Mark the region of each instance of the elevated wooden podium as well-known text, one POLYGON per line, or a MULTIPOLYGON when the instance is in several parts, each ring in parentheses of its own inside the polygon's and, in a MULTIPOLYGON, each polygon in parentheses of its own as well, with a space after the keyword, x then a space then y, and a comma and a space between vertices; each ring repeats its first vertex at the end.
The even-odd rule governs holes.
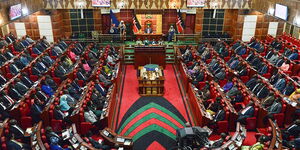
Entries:
POLYGON ((162 67, 165 68, 166 62, 165 63, 166 53, 165 46, 135 46, 135 52, 134 57, 135 55, 135 60, 134 65, 135 63, 135 68, 136 70, 139 66, 143 66, 150 63, 153 64, 157 64, 162 67))
POLYGON ((144 71, 142 66, 141 65, 138 69, 138 74, 139 90, 139 94, 142 96, 163 96, 164 94, 164 83, 165 79, 163 71, 163 67, 160 66, 159 70, 156 72, 155 73, 151 71, 151 73, 156 74, 156 77, 151 79, 151 77, 149 78, 144 75, 149 73, 144 71))

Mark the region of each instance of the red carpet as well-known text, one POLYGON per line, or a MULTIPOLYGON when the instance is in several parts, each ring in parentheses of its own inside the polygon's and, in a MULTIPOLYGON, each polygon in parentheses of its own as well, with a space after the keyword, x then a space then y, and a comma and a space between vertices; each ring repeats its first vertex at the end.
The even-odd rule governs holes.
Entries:
POLYGON ((172 105, 176 107, 179 112, 180 110, 180 112, 187 121, 188 119, 188 115, 184 106, 185 106, 182 99, 182 94, 181 96, 180 90, 177 83, 175 73, 173 68, 172 65, 167 65, 165 70, 164 71, 165 76, 166 80, 165 83, 165 92, 164 96, 172 105))
MULTIPOLYGON (((123 90, 123 92, 119 115, 118 118, 118 124, 119 124, 125 114, 132 104, 136 103, 135 102, 140 96, 138 93, 138 82, 136 74, 137 73, 133 65, 127 65, 126 68, 126 72, 123 90)), ((175 73, 173 68, 172 65, 167 65, 165 71, 164 69, 165 79, 166 77, 165 86, 165 92, 164 97, 173 105, 177 108, 186 120, 188 120, 187 114, 184 106, 182 98, 176 79, 175 73)))
POLYGON ((122 131, 121 134, 123 135, 128 129, 129 128, 135 123, 139 120, 146 116, 147 115, 154 112, 159 114, 163 116, 169 120, 177 126, 180 127, 184 127, 174 119, 172 118, 168 115, 159 110, 155 109, 157 108, 152 108, 150 109, 149 109, 138 116, 133 119, 135 120, 133 120, 128 124, 127 125, 122 131))
POLYGON ((119 124, 122 119, 124 115, 130 107, 140 96, 138 93, 138 82, 136 74, 136 70, 135 70, 133 65, 129 65, 127 66, 126 67, 126 73, 124 81, 123 93, 121 102, 120 106, 118 124, 119 124))
POLYGON ((155 150, 168 149, 172 147, 176 146, 176 129, 184 127, 185 122, 189 120, 187 112, 176 78, 175 72, 172 65, 167 65, 164 71, 165 79, 165 92, 164 97, 141 97, 138 93, 138 89, 137 72, 131 64, 126 67, 126 74, 125 74, 122 98, 118 115, 117 128, 117 132, 122 135, 132 136, 134 141, 135 145, 133 149, 142 149, 155 150))

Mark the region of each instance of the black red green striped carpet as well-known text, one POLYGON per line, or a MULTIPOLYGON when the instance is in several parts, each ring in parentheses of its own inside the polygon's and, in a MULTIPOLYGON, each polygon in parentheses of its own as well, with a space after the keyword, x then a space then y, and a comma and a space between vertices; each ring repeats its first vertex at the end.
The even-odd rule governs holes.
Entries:
POLYGON ((181 114, 170 102, 163 97, 141 97, 133 104, 125 114, 120 123, 117 133, 123 135, 128 136, 132 136, 134 141, 134 149, 141 150, 146 149, 152 144, 159 144, 165 149, 169 149, 176 146, 176 129, 184 127, 186 122, 185 118, 181 114))

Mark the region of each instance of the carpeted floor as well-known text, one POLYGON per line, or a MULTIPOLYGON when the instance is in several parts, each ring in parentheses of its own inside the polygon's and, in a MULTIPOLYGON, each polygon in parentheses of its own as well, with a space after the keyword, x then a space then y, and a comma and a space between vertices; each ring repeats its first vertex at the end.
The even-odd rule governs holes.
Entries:
POLYGON ((179 89, 174 71, 172 65, 168 65, 164 71, 166 80, 165 83, 165 93, 164 97, 140 97, 137 90, 138 84, 136 75, 136 71, 133 66, 126 66, 126 72, 125 81, 123 89, 123 92, 118 121, 117 133, 123 135, 132 136, 134 141, 134 149, 142 150, 145 149, 154 150, 169 149, 176 146, 176 129, 184 127, 188 119, 188 115, 179 89))

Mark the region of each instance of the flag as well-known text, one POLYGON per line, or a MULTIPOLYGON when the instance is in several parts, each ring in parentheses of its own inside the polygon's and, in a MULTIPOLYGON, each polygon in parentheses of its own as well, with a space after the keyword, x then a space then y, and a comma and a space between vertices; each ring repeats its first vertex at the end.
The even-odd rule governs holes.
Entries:
POLYGON ((110 10, 110 14, 111 22, 113 25, 114 23, 116 27, 118 27, 120 22, 118 20, 112 10, 110 10))
POLYGON ((176 26, 177 28, 178 33, 183 33, 184 32, 185 24, 184 26, 184 21, 182 19, 181 13, 179 9, 177 16, 176 26))
POLYGON ((141 28, 141 26, 135 14, 134 13, 133 20, 133 29, 134 33, 137 33, 141 28))

